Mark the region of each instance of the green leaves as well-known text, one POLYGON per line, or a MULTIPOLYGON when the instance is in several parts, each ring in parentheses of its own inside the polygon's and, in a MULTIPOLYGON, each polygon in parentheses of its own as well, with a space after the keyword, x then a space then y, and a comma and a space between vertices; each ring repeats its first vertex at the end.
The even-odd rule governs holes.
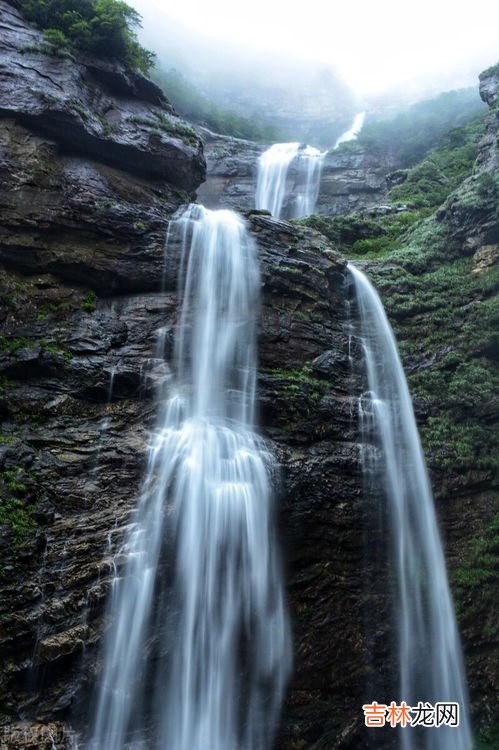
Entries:
POLYGON ((138 12, 122 0, 20 0, 20 8, 26 18, 44 30, 46 40, 57 50, 64 50, 68 51, 76 49, 123 62, 127 67, 146 74, 154 62, 154 54, 142 47, 137 40, 135 29, 140 26, 141 18, 138 12))

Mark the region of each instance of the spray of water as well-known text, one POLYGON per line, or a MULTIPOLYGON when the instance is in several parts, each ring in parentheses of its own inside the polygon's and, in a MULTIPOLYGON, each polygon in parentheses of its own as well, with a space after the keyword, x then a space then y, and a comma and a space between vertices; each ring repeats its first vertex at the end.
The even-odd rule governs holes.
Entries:
POLYGON ((271 745, 290 664, 290 641, 279 560, 276 547, 269 477, 271 457, 253 428, 256 360, 255 327, 260 282, 255 247, 242 219, 231 211, 209 211, 200 206, 191 206, 172 224, 168 243, 182 243, 182 303, 175 344, 176 377, 161 396, 161 418, 151 447, 143 492, 123 548, 124 566, 113 582, 109 608, 112 621, 105 638, 101 684, 97 699, 90 747, 101 750, 145 747, 145 735, 152 747, 173 750, 264 750, 271 745))

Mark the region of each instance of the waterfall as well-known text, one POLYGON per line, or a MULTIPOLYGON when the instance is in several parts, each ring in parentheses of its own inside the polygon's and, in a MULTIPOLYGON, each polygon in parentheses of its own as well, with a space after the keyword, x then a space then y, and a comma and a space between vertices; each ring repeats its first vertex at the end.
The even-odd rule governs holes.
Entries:
MULTIPOLYGON (((319 193, 324 153, 308 144, 304 146, 297 142, 274 144, 261 154, 258 163, 257 181, 255 203, 257 209, 270 211, 274 218, 296 219, 308 216, 314 212, 319 193)), ((351 127, 337 139, 334 149, 344 142, 355 139, 362 128, 365 117, 365 111, 356 115, 351 127)))
POLYGON ((323 154, 317 149, 310 146, 301 146, 298 142, 274 144, 259 157, 255 204, 257 209, 269 210, 274 218, 300 218, 313 213, 319 192, 323 154), (290 170, 292 164, 296 172, 292 176, 290 170))
POLYGON ((182 301, 175 342, 175 374, 160 396, 160 417, 151 446, 142 494, 122 549, 124 565, 113 581, 109 607, 110 625, 104 639, 102 676, 96 702, 90 747, 100 750, 142 749, 147 746, 165 750, 266 750, 271 744, 290 667, 290 638, 275 534, 269 475, 273 465, 268 450, 253 429, 256 367, 256 319, 260 283, 255 246, 242 219, 229 210, 211 211, 192 204, 170 227, 167 252, 179 242, 182 247, 181 278, 182 301))
POLYGON ((398 638, 399 698, 413 707, 419 702, 458 702, 460 706, 460 726, 417 729, 408 727, 399 733, 402 750, 470 750, 472 745, 468 714, 467 697, 459 637, 448 582, 431 490, 408 387, 399 357, 395 339, 378 295, 364 274, 349 263, 349 270, 353 280, 359 315, 357 334, 362 345, 366 363, 369 392, 363 395, 359 403, 361 421, 366 438, 373 440, 379 446, 366 454, 367 470, 384 486, 391 528, 393 565, 397 583, 396 607, 398 638))
POLYGON ((362 129, 364 123, 366 112, 361 112, 355 115, 353 122, 350 128, 342 134, 339 137, 336 141, 334 147, 335 149, 342 143, 353 140, 356 138, 362 129))

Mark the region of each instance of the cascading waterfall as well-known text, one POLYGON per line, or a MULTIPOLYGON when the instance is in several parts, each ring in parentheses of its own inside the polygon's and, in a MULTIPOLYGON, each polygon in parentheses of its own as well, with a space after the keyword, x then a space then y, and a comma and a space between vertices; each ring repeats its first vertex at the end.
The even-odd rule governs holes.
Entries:
POLYGON ((310 146, 301 146, 299 142, 274 144, 259 157, 257 183, 255 200, 256 208, 262 210, 269 210, 274 218, 282 218, 285 213, 288 219, 305 217, 313 212, 319 191, 323 154, 317 149, 310 146), (288 188, 289 172, 291 164, 296 167, 295 186, 293 190, 288 188))
POLYGON ((350 128, 342 134, 339 137, 336 141, 334 148, 336 149, 340 144, 356 139, 356 138, 362 129, 364 123, 366 112, 361 112, 355 115, 353 122, 350 128))
POLYGON ((193 204, 172 224, 167 245, 182 244, 183 301, 175 342, 176 376, 165 388, 159 424, 151 447, 143 491, 122 551, 126 561, 120 574, 113 581, 109 608, 112 622, 105 636, 101 684, 97 698, 90 747, 99 750, 141 749, 149 745, 159 750, 264 750, 270 747, 290 666, 290 636, 275 536, 269 477, 272 458, 253 429, 256 365, 255 322, 260 284, 255 247, 242 219, 230 211, 209 211, 193 204))
MULTIPOLYGON (((255 203, 256 209, 269 211, 274 218, 296 219, 308 216, 314 212, 319 193, 321 179, 323 159, 326 153, 308 145, 302 145, 298 142, 274 144, 259 157, 255 203)), ((337 139, 334 148, 347 141, 355 139, 362 128, 365 117, 365 111, 356 115, 351 127, 337 139)))
POLYGON ((457 728, 445 726, 424 729, 408 728, 401 730, 400 739, 402 750, 470 750, 472 745, 468 714, 468 703, 459 637, 449 588, 432 495, 408 387, 399 357, 395 339, 378 295, 364 274, 349 263, 359 315, 358 334, 364 352, 369 390, 359 401, 362 425, 368 440, 373 438, 379 446, 366 454, 367 469, 384 487, 388 503, 388 515, 391 526, 393 561, 397 582, 396 608, 398 637, 399 685, 399 699, 415 707, 418 702, 458 702, 460 707, 460 724, 457 728))

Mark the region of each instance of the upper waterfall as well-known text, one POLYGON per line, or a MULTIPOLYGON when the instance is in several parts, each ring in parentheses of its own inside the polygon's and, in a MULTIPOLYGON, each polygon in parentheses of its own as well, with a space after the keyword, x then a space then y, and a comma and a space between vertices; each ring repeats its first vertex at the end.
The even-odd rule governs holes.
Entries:
POLYGON ((318 196, 321 173, 322 158, 323 154, 317 149, 310 146, 301 146, 298 142, 275 144, 265 151, 260 157, 258 164, 258 172, 255 203, 257 209, 269 210, 275 218, 301 218, 312 213, 318 196), (296 167, 295 174, 290 175, 290 166, 296 167))
POLYGON ((441 726, 437 728, 424 727, 421 731, 408 727, 400 733, 402 750, 470 750, 472 745, 468 714, 468 701, 458 631, 447 576, 432 494, 407 383, 398 353, 396 341, 379 297, 365 275, 353 265, 349 265, 359 317, 353 333, 359 337, 364 353, 369 391, 360 398, 359 405, 365 444, 374 443, 374 448, 365 454, 366 475, 380 483, 388 502, 387 513, 391 527, 391 547, 397 582, 396 603, 400 699, 414 707, 418 702, 457 702, 460 707, 460 723, 458 727, 441 726))
POLYGON ((353 122, 350 128, 338 137, 340 138, 336 140, 334 148, 336 148, 341 144, 355 139, 358 135, 362 129, 364 123, 366 112, 361 112, 355 115, 353 122))
POLYGON ((142 749, 146 734, 152 746, 180 750, 262 750, 270 747, 290 667, 290 636, 275 534, 270 484, 271 456, 253 428, 256 367, 256 316, 260 282, 255 246, 242 219, 231 211, 210 211, 193 204, 171 226, 167 249, 181 245, 181 306, 175 342, 175 378, 166 382, 160 397, 160 419, 151 445, 142 495, 122 550, 126 565, 114 578, 109 606, 111 625, 105 636, 102 678, 97 700, 90 746, 96 750, 122 750, 126 741, 142 749))
MULTIPOLYGON (((268 210, 274 218, 298 219, 308 216, 314 212, 319 194, 323 159, 326 153, 308 145, 302 145, 297 142, 274 144, 261 154, 258 161, 258 167, 255 203, 257 209, 268 210)), ((366 112, 356 114, 351 127, 337 139, 334 148, 346 141, 356 138, 362 128, 366 112)))

